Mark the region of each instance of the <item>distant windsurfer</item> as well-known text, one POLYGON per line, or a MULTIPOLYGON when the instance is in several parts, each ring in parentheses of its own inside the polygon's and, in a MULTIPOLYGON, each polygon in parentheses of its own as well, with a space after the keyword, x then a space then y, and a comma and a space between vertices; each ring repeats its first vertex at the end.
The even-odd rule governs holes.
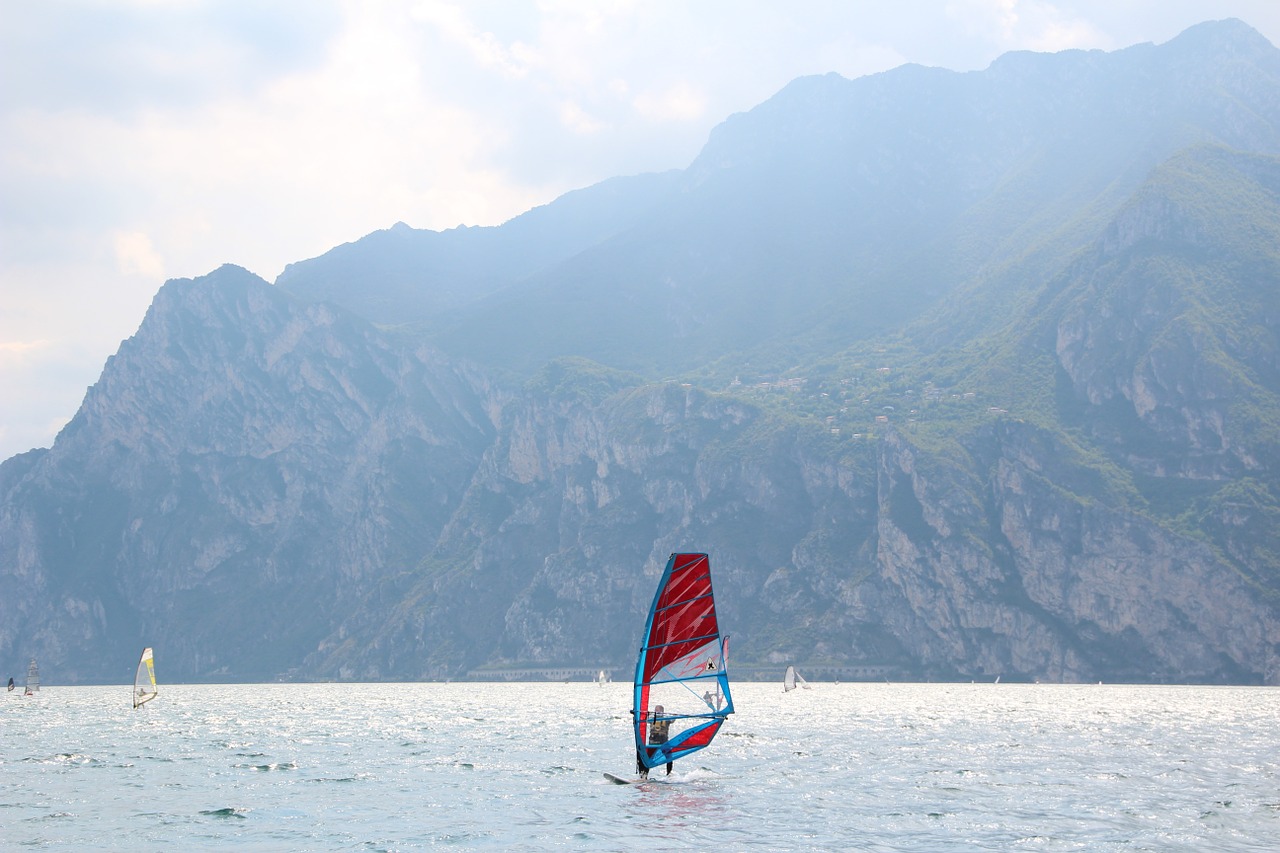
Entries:
POLYGON ((14 680, 11 676, 8 680, 7 689, 8 692, 12 692, 15 688, 15 684, 14 680))
MULTIPOLYGON (((668 738, 671 719, 664 716, 664 706, 656 705, 653 712, 649 717, 649 727, 648 744, 652 746, 665 744, 668 738)), ((642 779, 647 779, 649 770, 644 761, 639 751, 637 751, 637 770, 642 779)), ((674 763, 669 761, 666 765, 666 774, 670 775, 674 763)))

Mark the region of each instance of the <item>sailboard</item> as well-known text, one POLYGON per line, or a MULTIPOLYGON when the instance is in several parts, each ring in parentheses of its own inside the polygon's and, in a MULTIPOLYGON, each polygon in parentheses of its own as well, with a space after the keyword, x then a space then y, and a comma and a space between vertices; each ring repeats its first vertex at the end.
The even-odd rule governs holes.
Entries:
POLYGON ((15 683, 13 677, 9 677, 8 681, 7 688, 6 688, 8 692, 12 692, 15 688, 15 683))
POLYGON ((806 689, 811 689, 806 680, 797 671, 793 665, 788 665, 784 675, 783 686, 784 692, 788 692, 799 687, 806 689))
POLYGON ((674 762, 710 745, 726 719, 734 711, 727 672, 728 636, 722 637, 719 628, 711 580, 709 557, 704 553, 672 553, 661 578, 645 625, 635 671, 632 716, 638 770, 644 776, 650 768, 674 762))
POLYGON ((152 647, 146 647, 142 653, 135 674, 133 694, 133 708, 137 708, 154 698, 158 695, 154 670, 152 647))
POLYGON ((39 691, 40 685, 38 668, 36 660, 32 658, 29 663, 25 688, 24 695, 31 696, 39 691))
POLYGON ((636 784, 645 780, 635 779, 629 779, 617 776, 611 773, 604 772, 604 777, 615 784, 622 785, 636 784))

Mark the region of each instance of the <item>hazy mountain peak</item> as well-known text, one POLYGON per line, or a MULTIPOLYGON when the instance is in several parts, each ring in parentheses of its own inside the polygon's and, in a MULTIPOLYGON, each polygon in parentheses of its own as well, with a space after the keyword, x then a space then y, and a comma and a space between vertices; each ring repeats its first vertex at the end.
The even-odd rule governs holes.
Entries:
POLYGON ((1229 18, 1220 20, 1203 22, 1188 28, 1167 43, 1168 47, 1175 50, 1194 52, 1207 59, 1253 55, 1272 55, 1277 50, 1261 33, 1240 19, 1229 18))

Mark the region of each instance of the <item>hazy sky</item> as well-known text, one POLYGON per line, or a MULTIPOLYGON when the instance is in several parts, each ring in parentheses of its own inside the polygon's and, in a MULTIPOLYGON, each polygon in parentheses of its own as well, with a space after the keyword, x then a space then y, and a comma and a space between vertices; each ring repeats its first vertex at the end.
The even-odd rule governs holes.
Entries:
POLYGON ((765 100, 797 76, 834 71, 853 78, 911 62, 963 71, 981 69, 1007 50, 1114 49, 1141 42, 1163 42, 1200 21, 1238 16, 1280 45, 1280 3, 1273 0, 792 0, 547 0, 540 2, 461 0, 274 0, 0 0, 0 459, 52 443, 121 341, 135 332, 154 293, 166 278, 198 276, 230 261, 273 281, 285 266, 400 221, 425 229, 497 224, 568 191, 614 176, 686 167, 716 124, 765 100))

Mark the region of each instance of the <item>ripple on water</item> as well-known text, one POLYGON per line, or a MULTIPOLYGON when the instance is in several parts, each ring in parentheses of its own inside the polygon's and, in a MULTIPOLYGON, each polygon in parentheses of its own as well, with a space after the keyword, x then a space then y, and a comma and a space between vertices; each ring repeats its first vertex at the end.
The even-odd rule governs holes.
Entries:
POLYGON ((249 810, 245 808, 235 807, 224 807, 222 808, 201 810, 200 815, 222 818, 233 818, 244 819, 249 810))
POLYGON ((270 762, 272 763, 254 764, 238 763, 232 766, 239 769, 250 769, 261 772, 268 772, 282 770, 296 770, 298 765, 294 762, 270 762))

